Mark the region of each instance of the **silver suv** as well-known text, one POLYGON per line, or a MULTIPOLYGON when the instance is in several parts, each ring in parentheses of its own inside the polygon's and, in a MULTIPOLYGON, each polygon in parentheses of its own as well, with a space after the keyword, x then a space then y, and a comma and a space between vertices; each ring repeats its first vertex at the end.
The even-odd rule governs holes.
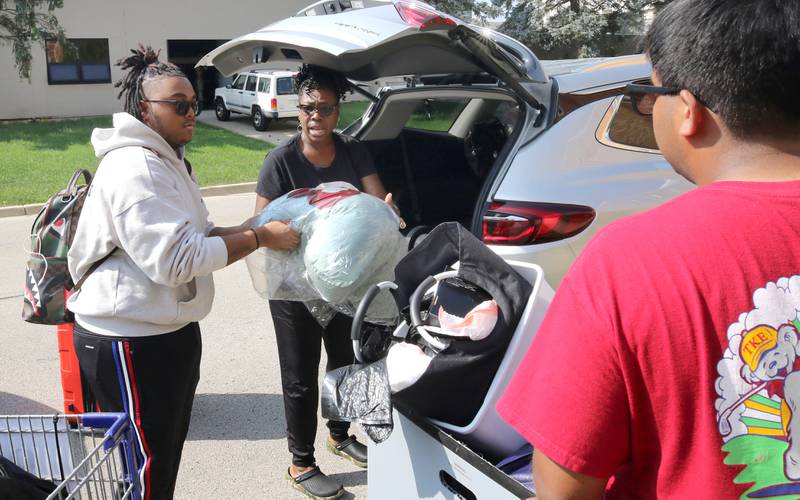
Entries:
POLYGON ((362 117, 342 131, 364 141, 375 157, 378 171, 387 189, 393 192, 406 220, 415 225, 432 225, 443 221, 458 220, 505 258, 541 264, 548 282, 556 287, 579 252, 598 229, 617 218, 645 210, 690 189, 691 185, 673 171, 656 149, 650 118, 636 114, 622 93, 627 83, 650 78, 650 67, 643 56, 588 60, 542 62, 520 42, 491 30, 470 25, 419 2, 363 0, 326 0, 312 5, 293 16, 226 43, 204 57, 198 65, 214 65, 225 75, 257 67, 286 67, 287 63, 311 63, 339 70, 355 83, 403 75, 409 84, 367 95, 371 102, 362 117))

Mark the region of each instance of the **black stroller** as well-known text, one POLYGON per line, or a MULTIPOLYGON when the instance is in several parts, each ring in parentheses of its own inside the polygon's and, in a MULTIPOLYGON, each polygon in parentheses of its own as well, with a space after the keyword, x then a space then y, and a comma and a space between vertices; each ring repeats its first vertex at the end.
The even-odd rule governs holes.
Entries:
POLYGON ((360 422, 373 441, 382 442, 392 432, 392 404, 420 415, 491 456, 501 456, 518 448, 525 441, 495 413, 494 402, 529 343, 533 332, 522 340, 518 326, 534 316, 540 321, 552 296, 552 290, 544 283, 538 266, 522 264, 538 270, 538 278, 525 277, 457 223, 444 223, 434 229, 398 263, 395 269, 396 281, 379 283, 369 290, 361 302, 353 320, 352 338, 358 364, 332 371, 326 376, 322 397, 323 417, 360 422), (497 320, 490 334, 481 340, 457 338, 433 332, 436 320, 428 311, 448 301, 444 306, 459 316, 488 296, 497 303, 497 320), (389 389, 386 359, 387 346, 403 342, 416 344, 431 357, 429 365, 414 383, 392 394, 389 389), (382 290, 391 290, 402 317, 389 340, 375 342, 376 333, 362 326, 364 314, 373 298, 382 290), (506 355, 511 343, 516 352, 514 361, 506 355), (499 383, 499 371, 509 371, 499 383), (438 283, 437 292, 432 294, 428 290, 438 283), (539 300, 536 308, 533 299, 537 294, 539 300))

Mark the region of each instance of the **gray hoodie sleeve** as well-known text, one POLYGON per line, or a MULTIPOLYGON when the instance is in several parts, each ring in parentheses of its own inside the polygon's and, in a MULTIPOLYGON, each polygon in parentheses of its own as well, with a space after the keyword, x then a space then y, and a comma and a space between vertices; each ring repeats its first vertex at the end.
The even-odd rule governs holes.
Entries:
POLYGON ((172 287, 189 282, 196 277, 208 275, 226 265, 228 256, 226 246, 222 238, 206 236, 209 224, 205 211, 192 213, 183 198, 195 194, 182 191, 168 171, 169 166, 159 162, 146 170, 146 175, 131 176, 127 181, 125 190, 115 190, 111 202, 113 209, 113 223, 119 244, 142 271, 155 283, 172 287))

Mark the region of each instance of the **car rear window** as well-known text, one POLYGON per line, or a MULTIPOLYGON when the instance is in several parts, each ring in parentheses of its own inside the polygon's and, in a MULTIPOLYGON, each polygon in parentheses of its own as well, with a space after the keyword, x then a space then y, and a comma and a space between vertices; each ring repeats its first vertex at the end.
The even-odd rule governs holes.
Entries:
POLYGON ((291 77, 284 77, 276 79, 276 85, 277 95, 286 95, 295 94, 297 91, 295 87, 295 79, 291 77))
POLYGON ((405 127, 422 130, 445 132, 449 130, 470 99, 462 98, 443 98, 441 99, 423 99, 417 106, 412 113, 405 127))
POLYGON ((614 143, 621 145, 654 150, 658 150, 658 146, 656 142, 653 127, 652 117, 639 114, 634 109, 628 97, 623 97, 616 112, 609 123, 608 132, 608 138, 614 143))

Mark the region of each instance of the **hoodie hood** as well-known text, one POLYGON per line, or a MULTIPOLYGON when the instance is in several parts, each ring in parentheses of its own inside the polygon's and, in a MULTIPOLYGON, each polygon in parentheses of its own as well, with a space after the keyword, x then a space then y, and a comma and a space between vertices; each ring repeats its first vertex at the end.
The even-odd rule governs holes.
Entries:
POLYGON ((97 157, 101 158, 111 151, 120 148, 132 146, 144 147, 153 150, 160 156, 167 159, 172 163, 181 163, 183 148, 180 148, 180 154, 174 149, 155 131, 128 113, 121 112, 113 114, 113 128, 105 129, 97 128, 92 131, 91 141, 97 157))

